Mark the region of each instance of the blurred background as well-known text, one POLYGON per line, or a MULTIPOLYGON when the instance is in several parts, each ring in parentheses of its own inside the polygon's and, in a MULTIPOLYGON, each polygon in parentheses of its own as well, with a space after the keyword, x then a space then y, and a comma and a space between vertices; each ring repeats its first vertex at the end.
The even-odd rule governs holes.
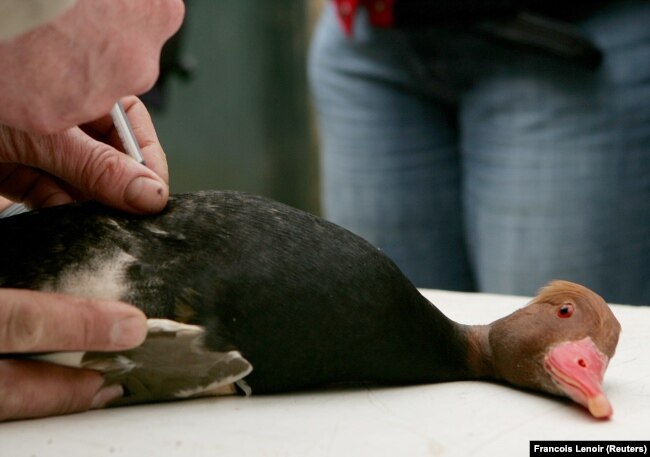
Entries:
POLYGON ((172 192, 206 189, 236 189, 267 196, 310 212, 318 213, 318 163, 314 124, 308 92, 306 73, 306 60, 311 30, 325 0, 219 0, 186 0, 187 11, 183 29, 166 46, 163 52, 161 77, 156 87, 144 98, 154 118, 158 134, 168 156, 172 192))

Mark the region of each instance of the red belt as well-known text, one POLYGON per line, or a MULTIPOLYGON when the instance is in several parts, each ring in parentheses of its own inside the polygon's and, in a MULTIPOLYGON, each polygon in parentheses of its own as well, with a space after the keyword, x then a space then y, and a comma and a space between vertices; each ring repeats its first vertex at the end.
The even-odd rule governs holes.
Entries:
POLYGON ((367 9, 370 23, 374 26, 379 27, 389 27, 393 25, 394 21, 394 6, 395 0, 333 0, 337 11, 339 20, 346 35, 351 35, 353 30, 354 20, 359 8, 363 6, 367 9))

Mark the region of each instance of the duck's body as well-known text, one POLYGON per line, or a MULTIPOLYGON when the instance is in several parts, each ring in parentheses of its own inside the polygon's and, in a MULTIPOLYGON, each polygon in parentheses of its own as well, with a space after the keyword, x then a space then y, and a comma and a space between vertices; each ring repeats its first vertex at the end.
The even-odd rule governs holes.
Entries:
POLYGON ((205 326, 208 337, 206 343, 213 351, 239 350, 255 368, 247 380, 254 393, 285 391, 343 381, 366 381, 400 383, 444 381, 470 375, 462 362, 465 349, 455 344, 462 329, 434 308, 381 252, 349 232, 313 216, 261 198, 238 193, 214 192, 173 196, 166 211, 154 217, 135 217, 111 211, 97 204, 71 205, 0 222, 3 258, 11 260, 0 265, 0 282, 3 286, 20 287, 123 300, 141 308, 148 317, 169 319, 205 326))
MULTIPOLYGON (((70 205, 0 220, 0 247, 6 260, 0 264, 0 285, 61 292, 103 298, 120 299, 140 307, 150 318, 162 318, 201 326, 205 331, 205 346, 216 354, 235 354, 252 365, 252 370, 237 369, 255 394, 316 387, 339 382, 418 383, 489 377, 505 378, 494 365, 488 327, 469 327, 452 322, 428 302, 385 255, 362 239, 333 224, 272 201, 240 193, 215 191, 173 196, 167 208, 161 215, 142 217, 122 214, 92 203, 70 205)), ((539 388, 525 382, 504 378, 523 387, 539 388)), ((600 351, 612 356, 616 342, 600 351)), ((221 376, 233 380, 231 372, 221 376)))

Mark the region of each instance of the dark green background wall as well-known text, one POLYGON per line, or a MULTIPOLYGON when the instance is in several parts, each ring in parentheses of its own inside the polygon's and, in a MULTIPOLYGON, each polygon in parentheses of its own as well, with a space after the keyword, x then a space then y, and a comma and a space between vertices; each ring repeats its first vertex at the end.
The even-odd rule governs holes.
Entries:
POLYGON ((172 76, 165 85, 166 105, 162 111, 153 111, 154 120, 162 143, 167 153, 173 192, 213 188, 243 190, 268 196, 313 212, 318 212, 317 164, 306 79, 306 56, 308 44, 309 14, 308 2, 301 0, 187 0, 187 15, 180 43, 182 55, 191 57, 196 63, 189 81, 172 76))

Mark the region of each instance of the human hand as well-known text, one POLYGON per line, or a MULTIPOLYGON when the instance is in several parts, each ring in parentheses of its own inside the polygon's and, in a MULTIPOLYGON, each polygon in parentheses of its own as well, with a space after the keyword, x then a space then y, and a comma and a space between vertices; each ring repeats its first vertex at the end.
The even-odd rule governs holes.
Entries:
POLYGON ((146 213, 160 211, 167 202, 169 191, 166 159, 147 110, 137 97, 127 97, 122 101, 146 161, 147 167, 138 163, 124 153, 121 141, 110 116, 105 116, 93 122, 52 135, 34 134, 0 125, 0 194, 34 208, 51 206, 91 198, 113 207, 136 213, 146 213))
POLYGON ((11 358, 11 354, 59 351, 118 351, 132 348, 142 343, 146 336, 147 326, 145 317, 141 311, 124 303, 15 289, 0 289, 0 421, 78 412, 93 408, 100 408, 123 394, 120 386, 103 386, 103 378, 99 373, 89 370, 64 367, 25 359, 11 358))
POLYGON ((28 131, 50 134, 93 120, 107 113, 117 100, 127 95, 144 93, 154 84, 158 76, 160 52, 165 41, 179 29, 184 15, 184 4, 182 0, 77 0, 76 5, 53 21, 7 41, 0 42, 0 104, 0 123, 28 131))

